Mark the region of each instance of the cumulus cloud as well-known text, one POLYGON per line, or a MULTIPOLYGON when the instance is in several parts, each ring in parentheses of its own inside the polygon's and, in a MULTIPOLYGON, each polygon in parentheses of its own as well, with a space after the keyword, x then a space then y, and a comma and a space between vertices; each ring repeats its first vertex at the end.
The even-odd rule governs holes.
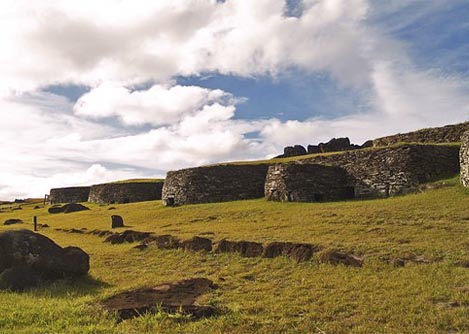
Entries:
POLYGON ((114 83, 105 82, 82 96, 77 102, 74 107, 74 112, 78 115, 97 119, 105 117, 117 116, 122 122, 128 125, 140 125, 148 123, 157 126, 167 124, 171 124, 181 119, 181 117, 198 110, 203 106, 218 103, 230 106, 239 101, 230 94, 218 89, 212 90, 194 86, 164 85, 154 85, 150 88, 146 90, 132 91, 125 87, 114 83))
MULTIPOLYGON (((166 1, 122 0, 45 1, 5 0, 0 2, 0 39, 4 46, 0 55, 0 110, 9 111, 0 124, 3 157, 0 163, 0 197, 41 195, 53 186, 102 182, 113 179, 143 176, 163 176, 166 170, 220 161, 269 157, 280 152, 284 145, 315 143, 336 136, 350 136, 354 142, 397 132, 467 120, 469 101, 467 78, 445 73, 444 69, 423 68, 416 65, 407 44, 392 36, 393 30, 377 24, 376 14, 405 10, 408 6, 362 0, 302 0, 294 17, 286 15, 284 0, 226 0, 170 0, 166 1), (281 120, 275 119, 237 119, 236 108, 243 98, 225 90, 177 85, 176 77, 224 74, 254 78, 258 76, 282 76, 292 69, 300 73, 321 73, 360 96, 364 109, 331 119, 281 120), (41 91, 47 85, 81 84, 90 89, 74 103, 63 97, 41 91)), ((431 15, 440 9, 435 0, 423 12, 414 6, 412 11, 431 15)), ((405 27, 412 23, 411 15, 405 15, 405 27)))

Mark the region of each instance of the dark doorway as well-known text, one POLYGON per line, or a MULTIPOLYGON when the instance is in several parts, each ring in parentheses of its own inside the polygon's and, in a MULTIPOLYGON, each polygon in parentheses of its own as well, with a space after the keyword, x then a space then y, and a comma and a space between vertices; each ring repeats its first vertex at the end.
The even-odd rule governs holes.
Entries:
POLYGON ((313 194, 313 201, 316 202, 323 202, 324 200, 324 195, 322 194, 313 194))

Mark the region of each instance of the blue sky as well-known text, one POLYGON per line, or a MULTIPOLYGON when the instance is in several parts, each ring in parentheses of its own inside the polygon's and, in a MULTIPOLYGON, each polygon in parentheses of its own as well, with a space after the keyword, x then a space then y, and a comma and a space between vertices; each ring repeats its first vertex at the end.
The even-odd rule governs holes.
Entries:
POLYGON ((144 1, 53 1, 45 3, 7 0, 1 4, 6 19, 0 22, 1 38, 8 46, 0 56, 0 105, 10 113, 1 126, 0 137, 6 148, 8 159, 0 163, 0 198, 40 196, 53 186, 80 185, 132 177, 161 177, 169 170, 221 161, 266 158, 280 153, 285 145, 314 144, 334 137, 349 136, 354 143, 394 133, 469 120, 469 1, 409 0, 263 0, 248 2, 240 0, 162 1, 151 3, 144 1))

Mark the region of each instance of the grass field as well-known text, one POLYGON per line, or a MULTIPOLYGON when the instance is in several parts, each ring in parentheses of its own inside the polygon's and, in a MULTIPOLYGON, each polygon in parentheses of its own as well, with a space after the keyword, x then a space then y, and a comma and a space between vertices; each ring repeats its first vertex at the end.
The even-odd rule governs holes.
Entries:
POLYGON ((74 282, 60 282, 24 293, 0 292, 0 333, 273 333, 469 333, 469 270, 459 264, 469 261, 469 191, 458 185, 457 179, 451 179, 433 189, 414 195, 378 200, 325 203, 278 203, 256 200, 165 208, 158 202, 111 205, 117 209, 109 212, 108 207, 86 203, 92 210, 78 213, 50 215, 45 208, 33 210, 34 204, 22 204, 22 210, 11 211, 17 204, 9 205, 0 214, 0 223, 9 218, 19 218, 25 221, 23 225, 0 226, 0 230, 16 228, 32 228, 31 221, 35 214, 41 223, 52 227, 40 231, 63 246, 74 245, 81 247, 91 255, 90 277, 74 282), (208 236, 216 241, 225 238, 232 240, 306 242, 341 250, 365 257, 365 267, 357 268, 320 264, 315 261, 298 264, 286 258, 243 258, 234 254, 191 253, 180 250, 160 250, 151 248, 142 252, 132 249, 135 244, 109 245, 97 236, 70 234, 53 230, 59 228, 110 229, 110 214, 121 215, 130 229, 173 235, 186 238, 196 235, 208 236), (194 321, 165 314, 149 315, 117 323, 114 315, 101 310, 97 304, 104 298, 120 291, 191 277, 208 277, 221 287, 202 297, 203 302, 221 308, 222 314, 216 317, 194 321), (395 267, 381 260, 386 257, 406 257, 410 254, 416 255, 429 262, 424 264, 409 263, 404 267, 395 267))

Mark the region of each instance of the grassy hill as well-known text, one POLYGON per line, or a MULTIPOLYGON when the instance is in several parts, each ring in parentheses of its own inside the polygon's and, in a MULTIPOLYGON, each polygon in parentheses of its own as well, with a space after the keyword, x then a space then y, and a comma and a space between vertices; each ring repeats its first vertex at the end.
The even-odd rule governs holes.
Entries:
POLYGON ((158 201, 115 205, 116 210, 109 211, 109 206, 86 204, 92 210, 77 213, 53 215, 47 214, 47 208, 33 209, 36 204, 21 204, 22 210, 11 211, 11 205, 0 212, 0 222, 10 218, 19 218, 25 221, 23 225, 0 226, 0 230, 15 228, 31 228, 32 216, 37 215, 40 223, 51 227, 40 231, 63 246, 74 245, 81 247, 91 255, 90 277, 77 282, 61 282, 21 294, 0 291, 0 333, 267 333, 469 333, 469 269, 460 264, 469 263, 469 191, 462 188, 455 178, 430 186, 422 193, 388 199, 326 203, 281 203, 256 200, 184 206, 173 208, 163 207, 158 201), (65 233, 53 229, 58 228, 110 229, 110 214, 122 215, 128 228, 188 238, 196 235, 208 237, 216 241, 223 238, 264 242, 277 241, 308 242, 330 249, 338 249, 365 257, 365 267, 356 268, 319 263, 315 260, 299 264, 287 258, 243 258, 234 254, 191 253, 180 250, 160 250, 152 248, 142 251, 132 249, 136 244, 109 245, 97 236, 65 233), (100 300, 117 292, 192 277, 208 277, 221 287, 204 296, 204 303, 217 306, 224 311, 220 316, 190 322, 183 317, 164 314, 148 315, 118 323, 113 314, 107 314, 96 305, 100 300), (416 258, 421 259, 397 268, 383 259, 393 257, 416 258))

